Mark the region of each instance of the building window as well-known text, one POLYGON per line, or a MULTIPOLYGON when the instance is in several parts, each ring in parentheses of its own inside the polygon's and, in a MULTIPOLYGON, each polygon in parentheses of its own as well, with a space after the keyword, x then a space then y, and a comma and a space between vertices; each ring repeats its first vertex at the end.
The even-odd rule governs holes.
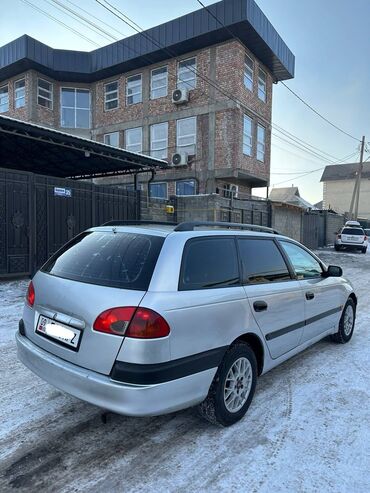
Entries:
POLYGON ((61 126, 67 128, 90 128, 90 91, 86 89, 74 88, 61 88, 61 126))
POLYGON ((9 109, 9 99, 8 86, 6 85, 7 86, 0 87, 0 113, 3 113, 8 111, 9 109))
POLYGON ((156 124, 150 126, 150 146, 151 156, 160 159, 166 159, 168 154, 167 155, 168 143, 168 122, 164 123, 156 124))
POLYGON ((253 91, 253 82, 254 64, 252 59, 247 55, 245 55, 244 74, 244 83, 245 87, 251 91, 253 91))
POLYGON ((252 129, 253 125, 251 117, 250 119, 247 115, 244 115, 244 119, 243 138, 243 153, 246 155, 251 156, 252 154, 253 139, 252 134, 252 129))
POLYGON ((119 147, 119 132, 112 132, 114 133, 109 133, 104 135, 104 144, 109 145, 115 147, 119 147))
POLYGON ((178 69, 177 88, 180 89, 186 89, 190 90, 196 88, 196 58, 193 58, 181 61, 180 61, 178 65, 178 69))
POLYGON ((19 108, 25 106, 25 79, 17 80, 14 84, 14 98, 15 108, 19 108))
POLYGON ((52 109, 53 103, 53 85, 49 82, 45 80, 41 79, 38 79, 37 100, 38 104, 47 108, 52 109))
POLYGON ((196 193, 196 184, 195 180, 182 180, 176 182, 176 196, 195 195, 196 193))
POLYGON ((118 88, 118 81, 114 81, 116 82, 111 82, 104 85, 104 107, 106 111, 118 108, 119 103, 118 88))
POLYGON ((125 149, 131 152, 135 152, 140 153, 142 152, 142 127, 136 127, 138 128, 127 129, 125 132, 125 149))
POLYGON ((258 95, 259 99, 265 102, 266 102, 266 74, 263 70, 259 69, 258 76, 258 95))
POLYGON ((188 118, 177 120, 177 152, 186 152, 191 155, 196 155, 196 124, 197 120, 195 116, 188 118))
POLYGON ((239 193, 239 189, 238 185, 229 184, 225 184, 223 188, 223 197, 231 199, 238 198, 239 193))
POLYGON ((126 83, 126 104, 127 106, 135 104, 142 102, 142 78, 141 74, 130 77, 128 77, 126 83))
POLYGON ((155 69, 151 71, 151 89, 150 98, 155 99, 167 96, 168 92, 168 71, 166 66, 161 68, 155 69))
POLYGON ((257 159, 260 161, 264 162, 265 158, 265 129, 262 125, 258 125, 257 128, 257 159))
POLYGON ((157 183, 153 182, 155 183, 150 183, 149 188, 149 194, 151 198, 167 199, 168 197, 168 187, 167 183, 157 183))

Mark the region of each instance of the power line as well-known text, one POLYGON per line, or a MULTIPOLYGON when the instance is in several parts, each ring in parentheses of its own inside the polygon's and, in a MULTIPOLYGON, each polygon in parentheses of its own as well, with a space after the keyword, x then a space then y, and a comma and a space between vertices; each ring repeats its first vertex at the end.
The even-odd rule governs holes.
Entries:
POLYGON ((299 100, 313 112, 323 120, 330 125, 342 133, 358 142, 361 142, 361 140, 350 134, 329 120, 320 113, 308 103, 294 91, 283 81, 281 81, 282 85, 285 87, 299 100))
MULTIPOLYGON (((330 121, 309 104, 301 97, 290 88, 288 87, 284 81, 280 82, 296 97, 312 111, 323 120, 330 125, 335 128, 339 131, 358 142, 362 141, 345 131, 335 124, 330 121)), ((234 39, 240 41, 238 37, 236 37, 232 31, 221 21, 219 19, 208 7, 204 5, 204 3, 200 0, 196 1, 220 24, 227 29, 234 39)))
POLYGON ((32 3, 28 0, 21 0, 23 3, 28 5, 35 10, 43 14, 57 23, 61 25, 81 38, 98 47, 99 47, 99 44, 94 41, 73 28, 50 14, 32 3))
MULTIPOLYGON (((111 4, 108 0, 104 0, 107 5, 106 5, 100 0, 94 0, 99 4, 141 35, 147 40, 163 50, 172 58, 177 58, 176 54, 172 53, 169 49, 165 47, 147 33, 142 31, 142 28, 125 14, 111 4)), ((229 94, 216 83, 196 70, 189 67, 190 72, 191 71, 204 81, 214 88, 226 97, 245 109, 248 112, 253 114, 265 123, 268 127, 272 128, 276 127, 277 131, 284 134, 287 137, 293 140, 290 136, 286 135, 286 133, 291 134, 275 124, 269 121, 236 98, 232 95, 229 94)), ((304 146, 312 146, 312 145, 299 138, 294 136, 295 139, 303 143, 304 146)), ((330 161, 321 156, 320 157, 329 163, 330 161)), ((319 151, 327 155, 324 151, 319 151)), ((221 21, 219 21, 222 25, 221 21)))
POLYGON ((64 14, 75 20, 81 23, 86 27, 91 30, 95 33, 101 36, 109 42, 118 40, 118 38, 113 35, 96 24, 83 16, 71 8, 64 4, 58 0, 43 0, 53 7, 60 11, 64 14))

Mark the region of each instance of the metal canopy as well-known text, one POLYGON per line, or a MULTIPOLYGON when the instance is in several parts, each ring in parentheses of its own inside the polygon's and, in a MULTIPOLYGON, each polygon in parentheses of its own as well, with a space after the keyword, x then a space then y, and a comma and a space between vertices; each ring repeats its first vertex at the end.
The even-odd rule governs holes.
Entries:
POLYGON ((37 125, 3 116, 0 116, 0 167, 58 177, 80 179, 102 177, 149 172, 159 168, 169 166, 166 162, 151 157, 117 148, 37 125))

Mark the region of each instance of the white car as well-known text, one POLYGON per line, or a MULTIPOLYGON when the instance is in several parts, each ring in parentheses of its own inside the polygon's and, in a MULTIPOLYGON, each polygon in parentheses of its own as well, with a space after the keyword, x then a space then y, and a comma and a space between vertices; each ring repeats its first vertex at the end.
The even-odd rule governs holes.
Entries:
POLYGON ((350 249, 354 249, 361 250, 362 253, 366 253, 368 245, 368 237, 363 229, 360 224, 356 221, 347 221, 345 225, 337 235, 336 238, 334 247, 336 251, 338 251, 343 248, 350 249))

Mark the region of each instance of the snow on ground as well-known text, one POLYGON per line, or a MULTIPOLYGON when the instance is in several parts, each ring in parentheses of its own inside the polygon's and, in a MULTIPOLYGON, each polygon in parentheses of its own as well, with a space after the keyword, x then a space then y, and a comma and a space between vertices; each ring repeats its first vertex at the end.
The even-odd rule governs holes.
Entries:
POLYGON ((27 283, 23 281, 0 283, 0 491, 85 492, 198 492, 241 491, 251 493, 305 492, 366 493, 370 492, 370 392, 369 385, 370 363, 369 339, 370 271, 370 255, 343 253, 323 250, 318 253, 325 262, 342 265, 346 276, 352 281, 359 296, 358 318, 354 337, 348 345, 338 345, 324 340, 260 378, 253 403, 245 419, 233 427, 225 429, 217 428, 201 420, 194 409, 160 417, 136 419, 110 414, 105 425, 101 419, 101 410, 62 393, 42 381, 17 361, 14 337, 27 283))

